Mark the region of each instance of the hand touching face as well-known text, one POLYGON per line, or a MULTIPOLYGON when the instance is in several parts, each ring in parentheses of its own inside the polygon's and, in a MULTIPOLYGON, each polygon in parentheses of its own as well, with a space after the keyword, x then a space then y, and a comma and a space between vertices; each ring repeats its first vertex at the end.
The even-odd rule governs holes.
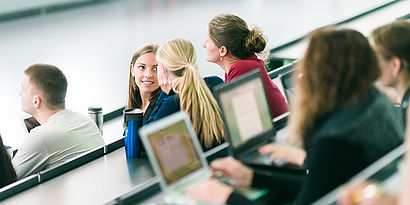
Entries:
POLYGON ((159 85, 163 91, 167 94, 169 93, 172 87, 172 79, 170 74, 166 68, 165 69, 162 63, 160 63, 158 67, 158 81, 159 85))

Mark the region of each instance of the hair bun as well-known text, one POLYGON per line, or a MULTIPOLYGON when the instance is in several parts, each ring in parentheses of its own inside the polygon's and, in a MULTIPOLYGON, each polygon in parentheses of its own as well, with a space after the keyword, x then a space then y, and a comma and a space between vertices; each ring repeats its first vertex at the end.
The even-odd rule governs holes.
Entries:
POLYGON ((262 31, 259 26, 254 26, 249 32, 248 36, 245 39, 245 48, 250 49, 248 50, 255 53, 259 53, 261 52, 265 49, 266 45, 266 39, 264 35, 263 36, 262 31))

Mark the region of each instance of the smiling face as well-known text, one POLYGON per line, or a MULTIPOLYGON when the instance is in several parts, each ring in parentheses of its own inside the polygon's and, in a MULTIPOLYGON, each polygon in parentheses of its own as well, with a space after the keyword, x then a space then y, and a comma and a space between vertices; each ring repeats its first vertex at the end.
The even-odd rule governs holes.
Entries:
POLYGON ((140 95, 149 94, 149 95, 154 91, 159 88, 158 80, 157 75, 157 70, 158 64, 154 53, 148 53, 141 55, 135 62, 132 66, 132 70, 131 71, 135 81, 140 91, 140 95))

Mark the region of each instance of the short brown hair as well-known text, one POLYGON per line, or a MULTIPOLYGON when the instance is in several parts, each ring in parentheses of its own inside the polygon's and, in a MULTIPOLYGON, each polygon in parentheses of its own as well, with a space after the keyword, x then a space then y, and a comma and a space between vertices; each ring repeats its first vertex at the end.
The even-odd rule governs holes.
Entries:
POLYGON ((37 87, 44 97, 45 103, 49 108, 54 109, 61 108, 65 108, 65 100, 67 89, 67 80, 65 76, 62 71, 55 66, 47 64, 34 64, 27 68, 24 72, 29 78, 30 82, 34 84, 37 87))
POLYGON ((245 59, 263 51, 266 46, 266 38, 262 34, 262 32, 260 28, 256 26, 250 30, 247 24, 244 20, 237 16, 232 14, 220 14, 215 17, 209 22, 208 27, 209 36, 214 42, 217 47, 226 46, 229 52, 236 57, 240 59, 245 59))
POLYGON ((399 58, 402 62, 402 66, 407 66, 408 72, 410 72, 410 68, 409 64, 410 60, 410 22, 403 20, 398 20, 383 26, 379 27, 372 32, 371 36, 375 45, 375 50, 385 58, 388 59, 395 56, 399 58))

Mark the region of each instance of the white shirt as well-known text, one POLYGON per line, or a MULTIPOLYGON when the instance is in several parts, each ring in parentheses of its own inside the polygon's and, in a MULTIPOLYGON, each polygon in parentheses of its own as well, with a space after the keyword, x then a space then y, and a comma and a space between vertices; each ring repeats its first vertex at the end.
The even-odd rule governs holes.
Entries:
POLYGON ((66 109, 58 112, 51 116, 47 121, 47 122, 31 130, 31 132, 26 136, 12 161, 14 167, 17 174, 18 179, 24 178, 26 176, 37 173, 42 170, 59 165, 67 160, 83 153, 99 146, 104 145, 104 141, 95 122, 91 120, 88 116, 75 112, 66 109))

